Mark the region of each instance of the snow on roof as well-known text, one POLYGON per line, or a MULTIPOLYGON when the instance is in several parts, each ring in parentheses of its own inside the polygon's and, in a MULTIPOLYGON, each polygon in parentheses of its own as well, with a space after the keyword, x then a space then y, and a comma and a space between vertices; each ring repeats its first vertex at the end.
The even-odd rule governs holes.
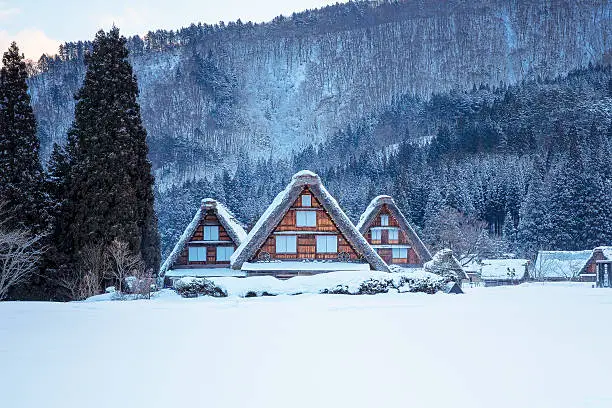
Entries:
POLYGON ((389 210, 398 222, 403 230, 408 234, 409 238, 413 244, 415 251, 422 261, 425 262, 430 261, 432 257, 428 249, 423 243, 401 211, 400 211, 392 197, 388 195, 379 195, 372 200, 362 215, 356 227, 360 232, 361 234, 365 235, 368 229, 378 214, 382 206, 386 204, 389 210))
POLYGON ((534 266, 534 277, 540 279, 572 279, 577 277, 590 259, 593 251, 589 250, 581 251, 539 251, 534 266))
POLYGON ((231 212, 221 203, 211 198, 206 198, 202 200, 200 208, 196 212, 192 220, 188 225, 168 257, 161 266, 159 276, 161 277, 165 276, 166 272, 171 268, 186 244, 193 235, 200 222, 202 215, 202 211, 214 210, 221 224, 225 229, 230 237, 237 246, 244 242, 247 236, 246 232, 231 212))
POLYGON ((612 246, 599 246, 594 249, 594 251, 601 251, 606 259, 608 260, 612 260, 612 246))
POLYGON ((370 203, 364 212, 360 217, 359 221, 356 226, 357 229, 361 231, 365 226, 366 222, 372 217, 376 215, 379 209, 383 204, 393 202, 392 196, 386 195, 379 195, 374 198, 370 203))
POLYGON ((424 264, 424 270, 428 272, 444 276, 453 275, 460 279, 469 279, 469 278, 456 258, 455 258, 451 249, 446 248, 437 252, 432 259, 424 264))
POLYGON ((527 273, 527 266, 529 262, 527 259, 486 259, 481 261, 481 275, 483 280, 521 280, 525 278, 527 273), (516 275, 511 276, 511 272, 516 275))
POLYGON ((232 212, 227 209, 223 204, 211 198, 202 199, 202 206, 208 209, 212 209, 216 210, 217 217, 234 242, 239 245, 247 238, 247 234, 242 225, 238 221, 232 212))
POLYGON ((306 185, 328 213, 340 231, 354 248, 374 269, 389 272, 388 266, 373 249, 355 227, 336 201, 322 184, 320 178, 317 174, 307 170, 302 170, 292 176, 291 181, 284 190, 279 193, 248 234, 245 241, 239 246, 230 259, 232 268, 240 269, 244 263, 248 261, 263 244, 269 235, 279 223, 287 211, 306 185))

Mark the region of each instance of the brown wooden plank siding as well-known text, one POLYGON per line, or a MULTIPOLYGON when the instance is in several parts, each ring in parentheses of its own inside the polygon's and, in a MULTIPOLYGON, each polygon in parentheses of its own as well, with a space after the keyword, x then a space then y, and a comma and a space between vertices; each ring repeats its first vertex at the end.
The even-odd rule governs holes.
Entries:
MULTIPOLYGON (((306 187, 289 209, 283 218, 251 260, 259 260, 262 252, 268 252, 272 259, 291 260, 311 259, 330 260, 334 260, 338 259, 338 254, 344 252, 349 254, 351 260, 357 260, 359 257, 358 253, 354 250, 344 237, 329 215, 315 197, 306 187), (296 232, 296 253, 276 253, 276 233, 281 233, 283 232, 296 232), (316 240, 317 232, 323 233, 320 235, 336 235, 338 242, 337 252, 331 253, 316 253, 316 240), (296 212, 305 210, 312 210, 316 211, 316 226, 310 227, 298 227, 296 220, 296 212), (311 207, 303 207, 301 197, 305 194, 311 195, 311 207), (300 232, 308 232, 304 234, 300 234, 300 232)), ((284 235, 294 235, 292 234, 281 234, 284 235)))
POLYGON ((414 246, 408 237, 407 233, 400 227, 399 223, 389 210, 387 204, 383 204, 379 212, 373 221, 365 235, 366 240, 372 245, 392 245, 397 244, 411 246, 408 250, 408 258, 392 258, 392 248, 380 248, 376 249, 377 253, 389 264, 409 264, 411 265, 423 263, 414 250, 414 246), (390 240, 388 230, 382 230, 381 236, 381 240, 373 240, 372 237, 371 229, 375 227, 383 227, 381 224, 381 215, 388 215, 389 219, 388 226, 384 227, 395 227, 399 229, 397 240, 390 240))
POLYGON ((210 267, 227 266, 231 265, 229 261, 216 261, 216 247, 230 246, 236 249, 237 247, 223 226, 219 221, 215 213, 211 209, 202 216, 199 224, 174 264, 176 268, 210 267), (218 226, 219 230, 219 240, 224 242, 219 242, 215 241, 208 243, 203 242, 191 243, 193 241, 204 241, 204 225, 211 226, 218 226), (188 252, 190 247, 207 247, 206 261, 188 261, 188 252))

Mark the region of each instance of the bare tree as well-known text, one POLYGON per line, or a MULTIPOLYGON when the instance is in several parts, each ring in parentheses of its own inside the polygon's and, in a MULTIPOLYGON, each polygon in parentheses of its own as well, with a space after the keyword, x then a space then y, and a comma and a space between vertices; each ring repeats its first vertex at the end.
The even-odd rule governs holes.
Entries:
POLYGON ((435 246, 437 248, 448 248, 452 249, 456 257, 463 267, 465 266, 476 258, 487 256, 497 256, 502 252, 505 246, 502 239, 497 239, 489 234, 486 222, 469 217, 459 211, 451 208, 447 208, 441 214, 439 222, 439 236, 435 246))
POLYGON ((27 230, 8 230, 0 223, 0 300, 4 299, 7 295, 10 288, 25 281, 37 271, 39 261, 44 251, 39 242, 42 236, 38 235, 31 235, 27 230))
POLYGON ((59 273, 55 281, 67 291, 73 300, 81 300, 102 293, 102 285, 104 277, 108 275, 108 271, 111 267, 111 263, 105 245, 99 243, 97 244, 88 244, 81 252, 76 263, 72 269, 64 270, 59 273))
POLYGON ((133 275, 131 276, 132 280, 132 286, 130 289, 131 293, 135 294, 140 297, 150 299, 151 293, 152 288, 155 280, 151 269, 146 269, 143 262, 143 266, 135 270, 133 275))
POLYGON ((118 284, 118 291, 123 294, 123 285, 127 276, 132 276, 143 275, 140 271, 144 269, 144 264, 140 255, 136 255, 129 249, 129 245, 125 242, 116 239, 108 246, 108 253, 113 263, 112 267, 108 269, 108 273, 107 277, 114 279, 118 284))

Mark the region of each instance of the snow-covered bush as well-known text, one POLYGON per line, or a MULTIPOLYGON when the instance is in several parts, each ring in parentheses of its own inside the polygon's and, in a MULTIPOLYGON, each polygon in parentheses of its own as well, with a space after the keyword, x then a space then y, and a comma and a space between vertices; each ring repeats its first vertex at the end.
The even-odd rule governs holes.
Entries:
POLYGON ((182 297, 189 298, 201 296, 223 297, 227 297, 227 292, 217 286, 212 282, 204 278, 182 278, 175 283, 174 288, 182 297))
POLYGON ((329 289, 327 289, 327 288, 320 291, 321 294, 344 294, 346 295, 351 294, 349 290, 348 285, 338 285, 333 288, 329 289))
POLYGON ((393 279, 384 279, 380 280, 371 278, 366 281, 362 282, 358 290, 355 294, 360 295, 372 295, 382 293, 388 293, 390 288, 393 288, 393 279))
POLYGON ((429 277, 418 278, 418 279, 407 276, 401 276, 395 287, 400 293, 409 292, 420 292, 430 294, 434 294, 443 289, 447 282, 447 279, 433 279, 429 277))

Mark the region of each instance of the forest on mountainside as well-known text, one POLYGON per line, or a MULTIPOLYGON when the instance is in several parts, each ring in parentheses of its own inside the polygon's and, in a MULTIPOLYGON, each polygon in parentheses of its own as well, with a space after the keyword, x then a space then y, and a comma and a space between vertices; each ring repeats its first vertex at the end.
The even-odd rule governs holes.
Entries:
POLYGON ((169 251, 198 206, 201 198, 211 196, 224 201, 244 224, 252 225, 277 193, 285 186, 293 172, 306 168, 317 172, 351 218, 356 222, 371 199, 379 194, 391 194, 431 247, 459 246, 458 250, 469 248, 474 230, 487 232, 488 238, 476 244, 481 255, 498 256, 510 252, 533 256, 538 249, 582 249, 612 243, 612 73, 611 67, 591 66, 558 79, 528 81, 515 86, 492 88, 488 86, 434 95, 428 102, 405 96, 385 112, 355 123, 336 133, 324 143, 304 150, 288 159, 251 160, 243 156, 234 176, 227 172, 210 180, 195 181, 158 193, 157 200, 164 254, 169 251), (433 139, 413 138, 411 134, 425 135, 430 127, 435 127, 433 139))
MULTIPOLYGON (((350 2, 298 13, 261 24, 240 21, 215 25, 197 24, 178 30, 160 30, 128 39, 127 45, 140 89, 139 99, 158 187, 162 189, 221 173, 225 169, 234 172, 241 157, 247 153, 251 159, 289 157, 293 152, 324 142, 336 132, 367 117, 380 114, 407 94, 411 98, 429 100, 432 95, 484 85, 492 87, 540 78, 555 78, 588 64, 606 63, 611 55, 608 40, 612 31, 612 5, 604 0, 577 2, 551 0, 531 1, 520 0, 475 2, 408 0, 404 1, 350 2)), ((88 41, 63 44, 58 56, 41 58, 29 82, 43 156, 48 157, 53 142, 63 142, 73 117, 74 95, 84 76, 83 58, 91 46, 88 41)), ((404 140, 403 134, 381 138, 379 142, 404 140)), ((437 126, 424 123, 432 132, 423 132, 426 137, 432 136, 437 126)))
MULTIPOLYGON (((607 228, 608 165, 611 101, 609 36, 612 31, 612 5, 606 1, 436 1, 407 1, 351 2, 279 17, 265 24, 241 23, 197 24, 176 31, 160 30, 125 41, 139 86, 139 102, 156 180, 156 202, 165 256, 203 198, 209 195, 226 203, 243 223, 251 226, 294 171, 306 168, 317 171, 354 221, 377 193, 392 194, 432 247, 453 246, 460 251, 474 251, 473 246, 455 247, 475 236, 481 252, 496 256, 506 252, 532 254, 537 248, 560 249, 582 248, 611 242, 607 228), (567 221, 576 214, 585 219, 578 223, 567 221), (569 192, 559 181, 579 187, 569 192)), ((85 73, 84 58, 91 48, 90 42, 65 43, 57 56, 43 56, 33 67, 29 83, 43 157, 49 154, 52 142, 62 143, 73 119, 74 95, 85 73)))

